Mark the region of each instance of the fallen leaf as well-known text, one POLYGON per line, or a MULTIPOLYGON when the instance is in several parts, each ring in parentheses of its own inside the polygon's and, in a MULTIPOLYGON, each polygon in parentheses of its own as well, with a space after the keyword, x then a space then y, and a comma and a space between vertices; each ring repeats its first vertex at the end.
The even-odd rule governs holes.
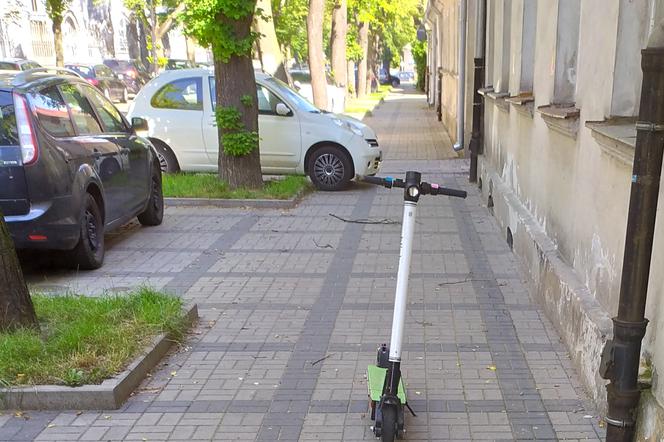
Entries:
POLYGON ((496 371, 497 369, 495 365, 491 365, 487 367, 487 369, 492 371, 496 371))
POLYGON ((173 371, 169 374, 173 377, 176 377, 177 376, 177 372, 175 371, 173 371))
POLYGON ((47 425, 47 428, 51 428, 56 427, 54 426, 56 425, 51 423, 47 425))

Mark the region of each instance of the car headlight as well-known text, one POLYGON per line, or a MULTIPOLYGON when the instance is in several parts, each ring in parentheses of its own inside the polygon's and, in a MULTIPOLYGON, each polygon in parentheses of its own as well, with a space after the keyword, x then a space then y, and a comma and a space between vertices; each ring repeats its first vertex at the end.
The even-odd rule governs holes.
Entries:
POLYGON ((354 125, 348 122, 342 120, 338 118, 332 118, 332 121, 340 127, 344 127, 348 129, 356 135, 361 136, 363 135, 361 129, 354 125))

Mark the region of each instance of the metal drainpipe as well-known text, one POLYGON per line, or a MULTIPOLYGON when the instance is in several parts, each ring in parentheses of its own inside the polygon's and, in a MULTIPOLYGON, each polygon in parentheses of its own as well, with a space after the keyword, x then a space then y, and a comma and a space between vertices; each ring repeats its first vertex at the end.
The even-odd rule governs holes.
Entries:
POLYGON ((452 147, 457 152, 464 149, 464 135, 465 91, 466 39, 466 18, 467 0, 459 0, 459 52, 458 56, 459 60, 458 81, 457 104, 457 143, 452 147))
POLYGON ((647 49, 642 50, 642 64, 643 76, 639 118, 636 125, 637 133, 621 282, 618 315, 613 320, 613 339, 607 342, 602 354, 601 376, 611 381, 607 386, 608 405, 607 426, 607 442, 631 441, 634 437, 640 393, 637 381, 642 341, 648 321, 644 318, 659 191, 664 143, 664 27, 659 26, 659 41, 652 35, 647 49))
POLYGON ((482 134, 483 96, 478 92, 483 86, 485 65, 484 48, 486 33, 486 0, 478 0, 477 5, 475 47, 474 70, 472 136, 469 144, 470 156, 469 182, 477 182, 478 168, 478 155, 481 150, 482 134))

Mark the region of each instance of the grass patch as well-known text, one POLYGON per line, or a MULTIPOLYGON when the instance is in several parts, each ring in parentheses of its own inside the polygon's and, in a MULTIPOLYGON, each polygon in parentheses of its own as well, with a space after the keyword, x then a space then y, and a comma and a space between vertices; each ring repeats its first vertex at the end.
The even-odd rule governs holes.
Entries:
POLYGON ((346 101, 346 105, 344 113, 351 114, 360 114, 373 111, 383 98, 384 99, 392 89, 392 87, 388 85, 380 85, 376 92, 371 93, 362 98, 351 98, 346 101))
POLYGON ((170 332, 178 341, 182 338, 186 329, 181 299, 144 288, 125 295, 90 297, 72 295, 58 296, 33 295, 32 297, 40 324, 40 331, 24 329, 8 333, 0 333, 0 384, 7 386, 42 384, 54 384, 76 386, 87 384, 98 384, 120 372, 161 332, 170 332))
POLYGON ((289 199, 312 187, 306 176, 288 176, 283 179, 266 182, 263 190, 243 189, 230 190, 226 183, 220 180, 216 174, 204 173, 178 173, 176 174, 163 174, 163 193, 165 197, 239 199, 289 199))

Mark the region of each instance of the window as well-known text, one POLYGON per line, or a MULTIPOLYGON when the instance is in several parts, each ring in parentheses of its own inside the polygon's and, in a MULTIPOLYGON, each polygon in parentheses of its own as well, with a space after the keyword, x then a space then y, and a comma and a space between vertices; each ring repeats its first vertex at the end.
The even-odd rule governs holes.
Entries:
POLYGON ((75 85, 70 84, 66 84, 61 86, 62 95, 70 111, 73 122, 79 134, 88 135, 93 135, 102 133, 101 126, 88 99, 83 94, 75 85))
POLYGON ((614 75, 611 108, 611 116, 629 117, 638 115, 640 101, 642 77, 641 62, 641 50, 646 46, 649 33, 656 18, 657 13, 654 0, 620 0, 619 6, 618 33, 614 65, 614 75))
POLYGON ((536 39, 537 17, 537 1, 530 0, 524 2, 523 7, 522 36, 521 61, 521 66, 519 86, 519 93, 533 92, 533 85, 536 39))
POLYGON ((118 110, 95 89, 88 86, 83 86, 81 87, 85 94, 90 100, 95 108, 103 126, 104 132, 117 133, 125 133, 128 129, 123 119, 118 110))
POLYGON ((51 135, 55 137, 70 137, 75 135, 67 107, 55 85, 44 89, 38 93, 30 95, 30 100, 32 107, 37 114, 37 118, 41 126, 51 135))
POLYGON ((282 103, 282 101, 268 89, 264 86, 260 85, 257 85, 257 89, 258 107, 259 114, 270 115, 277 115, 276 108, 278 103, 282 103))
POLYGON ((13 98, 11 92, 0 91, 0 146, 6 146, 17 145, 19 144, 13 98))
POLYGON ((187 110, 202 110, 202 81, 200 77, 182 79, 176 80, 162 87, 151 99, 151 105, 156 108, 187 110))
POLYGON ((39 57, 49 57, 54 55, 54 46, 50 31, 50 26, 47 25, 45 21, 37 20, 30 20, 30 34, 32 38, 32 43, 33 55, 39 57))
POLYGON ((97 77, 113 77, 113 73, 110 68, 104 65, 96 65, 94 69, 97 77))
POLYGON ((493 53, 494 59, 493 80, 494 92, 499 93, 508 93, 510 80, 510 45, 511 33, 510 29, 511 15, 511 0, 493 1, 493 16, 495 21, 493 29, 494 34, 493 53))
POLYGON ((580 18, 580 0, 559 0, 558 11, 557 38, 554 87, 554 97, 553 104, 572 106, 575 102, 577 61, 578 55, 580 18))

